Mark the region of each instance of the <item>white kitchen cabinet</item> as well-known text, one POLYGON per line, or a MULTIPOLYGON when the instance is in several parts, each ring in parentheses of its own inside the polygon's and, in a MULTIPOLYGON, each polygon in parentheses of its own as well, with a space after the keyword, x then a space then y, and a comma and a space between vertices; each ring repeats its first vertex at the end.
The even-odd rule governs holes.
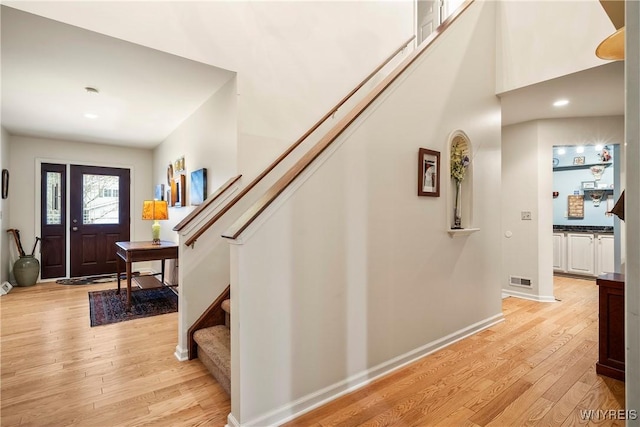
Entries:
POLYGON ((567 233, 566 237, 567 241, 567 272, 576 274, 595 275, 595 250, 594 235, 589 233, 567 233))
POLYGON ((597 235, 596 248, 596 269, 595 274, 600 275, 606 273, 611 273, 615 272, 614 249, 614 239, 613 235, 597 235))
POLYGON ((553 233, 553 267, 554 271, 562 272, 566 272, 566 256, 565 237, 564 233, 553 233))

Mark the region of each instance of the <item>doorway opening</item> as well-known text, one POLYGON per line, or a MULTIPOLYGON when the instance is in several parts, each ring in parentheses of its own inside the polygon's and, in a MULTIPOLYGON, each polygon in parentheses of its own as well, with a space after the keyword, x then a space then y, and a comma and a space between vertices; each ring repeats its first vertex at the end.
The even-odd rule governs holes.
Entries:
POLYGON ((416 5, 416 27, 417 43, 420 44, 443 22, 460 6, 464 3, 464 0, 417 0, 416 5))
POLYGON ((619 234, 615 231, 619 226, 618 219, 611 212, 620 191, 618 144, 600 145, 569 146, 553 146, 553 266, 554 274, 572 274, 593 278, 605 273, 620 272, 620 258, 616 254, 619 243, 619 234))

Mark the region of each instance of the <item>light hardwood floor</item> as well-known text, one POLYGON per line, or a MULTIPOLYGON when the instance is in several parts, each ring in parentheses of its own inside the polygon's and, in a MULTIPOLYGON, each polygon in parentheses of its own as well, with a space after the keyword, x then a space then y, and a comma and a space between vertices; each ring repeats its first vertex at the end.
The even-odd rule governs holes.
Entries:
POLYGON ((175 426, 223 426, 230 411, 230 399, 199 361, 178 362, 173 355, 177 341, 177 313, 146 318, 91 328, 89 320, 88 291, 115 288, 115 283, 75 286, 47 283, 28 288, 16 288, 0 299, 1 321, 1 425, 60 426, 78 425, 95 427, 132 425, 175 426))
MULTIPOLYGON (((597 358, 597 288, 594 281, 556 278, 556 295, 562 302, 548 304, 509 298, 503 304, 506 321, 446 348, 293 421, 288 426, 519 426, 624 425, 623 420, 580 420, 580 410, 619 409, 624 406, 624 383, 594 374, 594 365, 597 358)), ((177 313, 93 328, 89 326, 87 291, 112 288, 114 284, 78 286, 40 284, 31 288, 16 288, 0 300, 2 344, 1 355, 1 425, 63 426, 74 425, 99 426, 149 425, 194 426, 223 426, 230 409, 229 399, 198 361, 178 363, 173 355, 177 338, 177 313)))
POLYGON ((374 382, 369 386, 345 396, 291 422, 285 426, 523 426, 625 425, 624 421, 600 418, 590 421, 581 419, 580 410, 616 410, 624 407, 624 383, 596 374, 598 327, 597 287, 594 281, 555 277, 556 303, 541 303, 509 297, 502 302, 505 321, 471 337, 454 344, 374 382))

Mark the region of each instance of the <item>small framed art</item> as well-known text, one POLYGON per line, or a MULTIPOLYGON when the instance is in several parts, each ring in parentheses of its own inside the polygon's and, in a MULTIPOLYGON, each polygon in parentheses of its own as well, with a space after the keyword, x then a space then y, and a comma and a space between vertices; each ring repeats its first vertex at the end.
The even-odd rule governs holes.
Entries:
POLYGON ((203 168, 198 170, 191 172, 190 195, 190 203, 195 206, 202 204, 206 197, 207 189, 207 168, 203 168))
MULTIPOLYGON (((174 206, 177 207, 183 207, 187 206, 186 203, 186 177, 184 174, 180 174, 176 179, 176 200, 174 206)), ((172 189, 173 191, 173 186, 172 189)))
POLYGON ((418 169, 418 196, 440 197, 440 154, 439 152, 423 148, 419 148, 418 169))
POLYGON ((155 188, 155 196, 154 194, 155 200, 158 200, 163 201, 165 192, 164 190, 165 186, 164 184, 157 184, 155 188))
POLYGON ((1 190, 1 195, 2 199, 7 199, 8 197, 9 183, 9 171, 6 169, 2 169, 1 190))

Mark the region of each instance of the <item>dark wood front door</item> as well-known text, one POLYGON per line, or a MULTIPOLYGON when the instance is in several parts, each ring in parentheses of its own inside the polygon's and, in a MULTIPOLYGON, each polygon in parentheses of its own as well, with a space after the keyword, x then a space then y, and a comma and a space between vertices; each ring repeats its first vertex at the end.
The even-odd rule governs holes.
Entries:
POLYGON ((41 247, 41 279, 61 277, 66 277, 66 197, 66 165, 42 163, 41 168, 41 234, 42 238, 41 247))
POLYGON ((71 165, 70 180, 70 269, 72 277, 111 273, 116 272, 116 256, 115 241, 130 241, 130 171, 126 169, 76 165, 71 165))

